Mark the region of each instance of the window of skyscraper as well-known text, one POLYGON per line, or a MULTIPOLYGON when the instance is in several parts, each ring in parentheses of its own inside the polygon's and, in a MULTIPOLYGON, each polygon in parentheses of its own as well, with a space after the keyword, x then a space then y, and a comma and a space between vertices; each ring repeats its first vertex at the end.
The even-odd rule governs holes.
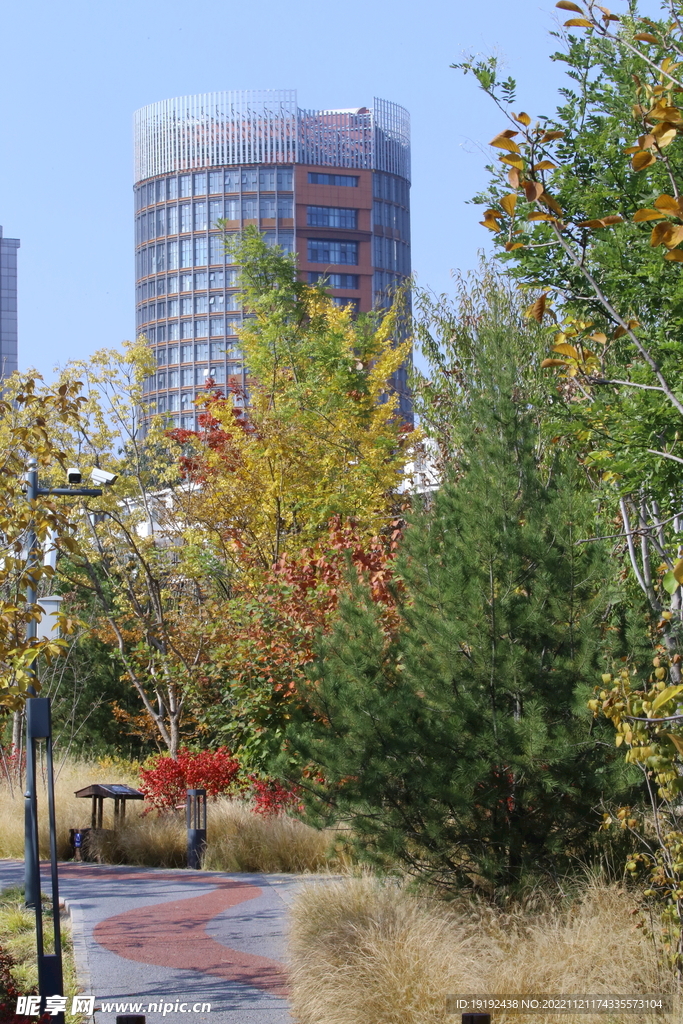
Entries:
POLYGON ((239 268, 233 267, 225 271, 225 283, 228 288, 239 286, 239 268))
POLYGON ((257 187, 257 173, 256 169, 242 170, 242 191, 256 191, 257 187))
POLYGON ((180 291, 185 292, 192 291, 193 283, 193 275, 190 273, 185 273, 180 275, 180 291))
POLYGON ((194 382, 197 387, 203 387, 209 375, 209 369, 206 365, 201 367, 195 367, 194 382))
POLYGON ((180 311, 181 315, 192 315, 192 306, 193 302, 191 297, 181 299, 181 304, 180 311))
MULTIPOLYGON (((173 411, 178 410, 179 406, 179 398, 178 394, 170 394, 168 397, 168 407, 169 411, 173 411)), ((173 385, 169 380, 169 387, 177 387, 177 371, 175 371, 176 382, 173 385)), ((173 376, 169 373, 169 377, 173 376)))
POLYGON ((277 176, 278 189, 286 191, 292 191, 293 172, 291 168, 278 169, 277 176))
POLYGON ((359 178, 356 176, 342 175, 314 172, 308 172, 308 179, 309 183, 331 185, 346 187, 358 187, 359 178))
POLYGON ((207 226, 207 209, 206 202, 195 202, 194 207, 194 230, 199 231, 206 230, 207 226))
POLYGON ((352 241, 308 239, 308 262, 332 264, 349 264, 358 265, 358 243, 352 241))
POLYGON ((209 194, 222 194, 224 190, 223 182, 224 176, 224 171, 209 172, 209 194))
POLYGON ((206 235, 194 238, 194 266, 204 266, 207 264, 208 248, 206 235))
POLYGON ((181 339, 193 338, 194 336, 192 320, 180 320, 180 335, 181 339))
POLYGON ((173 345, 168 348, 168 363, 172 365, 178 362, 179 350, 178 345, 173 345))
POLYGON ((166 282, 164 277, 162 277, 157 279, 156 285, 157 295, 161 295, 165 294, 166 288, 166 282))
POLYGON ((165 317, 165 313, 166 303, 164 302, 157 302, 157 318, 161 318, 165 317))
POLYGON ((168 317, 174 317, 178 316, 178 299, 169 299, 167 306, 167 313, 168 317))
POLYGON ((195 289, 206 289, 207 285, 207 271, 201 271, 194 274, 194 285, 195 289))
POLYGON ((155 215, 154 211, 150 211, 147 217, 147 235, 148 239, 153 239, 156 237, 155 226, 155 215))
POLYGON ((183 368, 180 372, 180 386, 192 386, 194 378, 194 373, 192 368, 183 368))
POLYGON ((225 333, 224 326, 224 321, 223 317, 215 317, 210 319, 210 333, 212 337, 221 336, 225 333))
POLYGON ((179 181, 180 179, 180 194, 181 198, 190 197, 192 193, 191 188, 191 175, 181 175, 179 181))
POLYGON ((242 200, 242 215, 243 219, 256 219, 258 216, 257 202, 256 198, 246 198, 242 200))
POLYGON ((165 263, 166 247, 164 242, 156 246, 156 272, 163 272, 166 268, 165 263))
POLYGON ((208 319, 203 318, 195 320, 195 337, 204 337, 208 336, 208 319))
POLYGON ((165 225, 165 208, 161 208, 157 210, 156 217, 156 234, 158 238, 166 234, 165 225))
POLYGON ((207 178, 206 173, 194 173, 194 191, 195 195, 206 195, 206 186, 207 178))
POLYGON ((184 344, 180 346, 180 362, 184 363, 193 361, 194 346, 190 344, 184 344))
POLYGON ((178 206, 171 206, 167 208, 167 223, 168 229, 167 233, 170 235, 178 233, 178 206))
POLYGON ((240 220, 240 199, 227 199, 225 202, 225 220, 240 220))
POLYGON ((157 329, 157 341, 162 342, 166 340, 166 325, 160 324, 157 329))
POLYGON ((180 266, 184 268, 192 266, 192 244, 191 239, 184 239, 181 241, 180 258, 180 266))
POLYGON ((276 215, 276 204, 275 197, 263 197, 262 195, 261 199, 260 214, 261 218, 268 219, 274 219, 276 215))
POLYGON ((166 409, 166 396, 158 396, 156 400, 156 411, 159 415, 165 413, 166 409))
MULTIPOLYGON (((167 282, 167 288, 168 294, 176 294, 178 291, 178 279, 177 275, 173 275, 168 277, 167 282)), ((177 246, 177 242, 173 244, 177 246)), ((169 246, 170 249, 170 243, 169 246)))
POLYGON ((166 349, 157 349, 156 354, 156 358, 157 366, 165 366, 166 362, 166 349))
POLYGON ((209 261, 212 265, 223 263, 225 258, 225 246, 222 234, 216 234, 209 237, 210 254, 209 261))
POLYGON ((358 289, 359 285, 359 275, 349 274, 333 273, 327 274, 323 272, 309 272, 309 283, 314 284, 321 280, 323 281, 325 287, 336 289, 358 289))
POLYGON ((293 216, 293 197, 281 196, 278 199, 278 217, 281 219, 291 219, 293 216))
POLYGON ((180 209, 180 231, 183 233, 190 232, 192 228, 191 207, 189 203, 187 204, 181 204, 180 209))
POLYGON ((357 229, 357 210, 355 209, 318 206, 307 206, 307 222, 308 226, 325 226, 337 228, 357 229))
POLYGON ((215 360, 223 358, 225 354, 225 341, 215 342, 210 343, 210 359, 215 360))
MULTIPOLYGON (((194 397, 193 392, 182 392, 180 404, 181 410, 187 410, 192 409, 194 397)), ((191 423, 183 424, 187 428, 191 429, 191 423)), ((192 373, 192 371, 187 371, 188 373, 192 373)), ((191 380, 186 383, 191 383, 191 380)))
POLYGON ((223 200, 212 200, 209 204, 209 228, 216 228, 218 220, 223 218, 223 200))
POLYGON ((225 172, 225 192, 240 192, 240 174, 239 170, 230 170, 225 172))
POLYGON ((225 382, 225 365, 214 365, 209 368, 209 375, 215 384, 221 384, 225 382))
POLYGON ((209 274, 209 288, 213 289, 218 288, 224 288, 224 271, 220 271, 211 271, 209 274))
POLYGON ((195 360, 200 361, 208 359, 208 343, 204 342, 198 343, 195 347, 195 360))
POLYGON ((275 168, 269 168, 267 169, 261 169, 259 173, 259 183, 261 191, 274 191, 276 186, 276 172, 275 168))
POLYGON ((228 292, 226 295, 226 305, 225 307, 227 311, 238 311, 241 307, 241 292, 228 292))
POLYGON ((166 387, 166 375, 163 371, 157 374, 157 388, 161 390, 166 387))

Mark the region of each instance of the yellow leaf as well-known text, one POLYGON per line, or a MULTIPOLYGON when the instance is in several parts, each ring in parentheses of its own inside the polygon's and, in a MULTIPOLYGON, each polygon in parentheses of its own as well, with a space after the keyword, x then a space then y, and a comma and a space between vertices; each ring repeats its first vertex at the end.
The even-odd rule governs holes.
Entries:
POLYGON ((683 239, 683 225, 675 225, 667 221, 658 224, 654 227, 651 235, 651 246, 655 247, 662 244, 672 249, 680 243, 683 239))
POLYGON ((500 204, 508 215, 513 218, 515 210, 517 200, 517 194, 511 193, 501 198, 500 204))
POLYGON ((590 28, 592 27, 591 22, 584 18, 573 18, 575 19, 570 19, 564 23, 564 27, 581 27, 590 28))
POLYGON ((574 359, 578 359, 578 352, 576 348, 568 343, 560 343, 553 346, 553 351, 558 352, 559 354, 568 356, 574 359))
POLYGON ((668 687, 661 692, 654 701, 652 705, 652 710, 655 711, 665 703, 683 691, 683 685, 674 686, 668 687))
POLYGON ((648 114, 648 119, 663 121, 668 121, 674 124, 679 124, 683 123, 683 116, 678 108, 658 103, 648 114))
POLYGON ((520 184, 520 177, 518 169, 513 167, 508 171, 508 175, 507 175, 509 183, 513 188, 519 188, 520 184))
POLYGON ((605 226, 609 226, 615 224, 623 222, 623 217, 620 215, 609 215, 601 219, 605 226))
POLYGON ((604 345, 607 343, 607 338, 605 334, 601 332, 597 332, 589 337, 594 340, 604 345))
POLYGON ((662 220, 666 215, 654 209, 642 209, 635 212, 633 218, 633 222, 637 223, 656 220, 662 220))
POLYGON ((556 7, 560 9, 571 11, 581 14, 583 14, 583 10, 577 5, 573 3, 568 0, 560 0, 556 3, 556 7))
POLYGON ((557 219, 549 214, 544 213, 540 212, 533 212, 528 215, 527 220, 530 221, 544 221, 553 223, 557 223, 557 219))
POLYGON ((627 334, 627 329, 622 326, 618 326, 615 330, 612 335, 613 339, 617 339, 627 334))
POLYGON ((664 243, 669 249, 673 249, 683 241, 683 225, 675 225, 677 226, 672 226, 671 231, 667 236, 664 243))
POLYGON ((562 216, 562 209, 553 197, 544 192, 539 198, 540 203, 541 202, 552 210, 560 217, 562 216))
POLYGON ((627 155, 631 155, 637 152, 638 152, 641 147, 639 146, 629 146, 624 149, 624 153, 627 155))
POLYGON ((656 162, 656 157, 651 153, 644 151, 639 151, 632 157, 632 168, 636 171, 642 170, 656 162))
POLYGON ((674 566, 673 570, 673 574, 679 584, 683 584, 683 559, 679 559, 674 566))
POLYGON ((578 226, 591 228, 592 230, 596 230, 610 226, 614 224, 619 223, 624 219, 618 215, 611 215, 603 218, 579 222, 578 226))
POLYGON ((492 231, 497 232, 501 230, 500 224, 492 218, 487 218, 479 223, 483 226, 492 231))
POLYGON ((527 316, 535 319, 539 323, 541 323, 546 309, 546 295, 543 294, 527 309, 527 316))
POLYGON ((524 247, 524 244, 520 242, 512 243, 513 242, 508 242, 505 247, 506 251, 511 251, 519 248, 524 247))
POLYGON ((544 358, 541 363, 541 368, 545 368, 559 366, 567 366, 567 361, 565 360, 550 358, 544 358))
POLYGON ((519 153, 520 151, 519 146, 510 138, 505 134, 501 133, 492 140, 489 144, 495 147, 504 149, 512 153, 519 153))
POLYGON ((528 202, 534 202, 542 196, 544 191, 543 185, 537 182, 527 181, 524 184, 525 195, 528 202))
POLYGON ((638 33, 634 35, 634 39, 651 43, 655 44, 659 43, 658 42, 657 38, 653 35, 649 33, 638 33))
POLYGON ((532 168, 534 171, 539 170, 552 170, 557 169, 557 165, 550 160, 544 159, 532 168))
POLYGON ((655 141, 655 137, 652 133, 648 133, 639 137, 638 142, 639 147, 645 150, 650 148, 654 145, 655 141))
POLYGON ((565 133, 564 131, 554 130, 549 131, 545 131, 540 141, 543 142, 549 141, 553 141, 564 137, 565 133))
POLYGON ((531 119, 529 115, 525 112, 521 112, 517 115, 513 115, 517 121, 521 123, 527 127, 530 123, 531 119))
POLYGON ((679 201, 673 197, 666 194, 662 194, 655 200, 654 205, 657 208, 664 211, 669 214, 680 217, 683 211, 682 210, 679 201))
POLYGON ((679 249, 673 249, 664 254, 664 259, 671 261, 679 262, 683 262, 683 250, 679 249))
POLYGON ((500 158, 501 162, 511 166, 520 170, 524 170, 524 161, 520 156, 512 155, 510 156, 504 156, 500 158))

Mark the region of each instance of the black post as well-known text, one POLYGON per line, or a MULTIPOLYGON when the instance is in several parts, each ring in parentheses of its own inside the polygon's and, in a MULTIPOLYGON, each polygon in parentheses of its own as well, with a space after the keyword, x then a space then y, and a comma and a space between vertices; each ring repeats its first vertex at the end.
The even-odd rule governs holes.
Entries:
POLYGON ((206 846, 206 789, 188 789, 186 793, 187 854, 188 868, 195 869, 201 868, 206 846))
MULTIPOLYGON (((44 1013, 46 997, 55 995, 63 996, 63 976, 59 901, 51 717, 51 698, 37 698, 36 673, 33 665, 29 670, 33 682, 27 688, 28 698, 26 705, 26 755, 27 759, 25 805, 25 904, 35 908, 37 957, 39 992, 41 997, 40 1012, 44 1013), (41 739, 46 741, 52 902, 54 930, 54 953, 48 955, 44 952, 37 803, 36 764, 36 744, 41 739)), ((35 504, 39 496, 52 494, 82 496, 101 496, 102 490, 89 488, 39 488, 38 482, 37 460, 32 456, 27 463, 27 499, 30 505, 27 538, 28 558, 28 580, 26 590, 26 603, 33 611, 37 602, 37 568, 39 547, 34 525, 35 504)), ((37 640, 37 621, 32 618, 26 623, 26 641, 37 640)), ((55 1024, 65 1024, 64 1012, 50 1015, 55 1024)))

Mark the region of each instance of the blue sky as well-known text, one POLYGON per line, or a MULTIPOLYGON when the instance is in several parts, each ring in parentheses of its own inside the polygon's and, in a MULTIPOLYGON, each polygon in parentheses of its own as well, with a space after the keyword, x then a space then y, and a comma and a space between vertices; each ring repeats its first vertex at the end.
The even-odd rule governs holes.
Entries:
POLYGON ((420 284, 440 292, 448 289, 452 268, 471 269, 487 240, 476 209, 465 203, 485 180, 486 142, 503 126, 501 117, 471 79, 448 67, 468 52, 498 53, 519 82, 519 108, 534 113, 551 111, 563 70, 548 59, 555 45, 549 34, 558 21, 553 2, 494 0, 423 0, 422 4, 399 0, 260 0, 244 3, 205 0, 202 5, 174 0, 108 0, 5 4, 3 12, 2 128, 0 134, 0 220, 6 236, 19 237, 19 366, 34 367, 49 376, 54 364, 88 356, 96 348, 116 346, 133 334, 132 118, 134 109, 158 99, 189 93, 238 88, 296 88, 302 108, 365 106, 375 95, 401 103, 411 112, 413 156, 412 213, 413 266, 420 284))

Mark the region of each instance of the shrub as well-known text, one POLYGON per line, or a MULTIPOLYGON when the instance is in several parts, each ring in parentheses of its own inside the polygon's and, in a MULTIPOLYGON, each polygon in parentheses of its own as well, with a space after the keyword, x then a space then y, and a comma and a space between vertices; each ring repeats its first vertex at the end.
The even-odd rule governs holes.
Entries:
POLYGON ((182 747, 175 759, 167 755, 156 755, 148 760, 149 767, 140 769, 140 788, 151 805, 158 810, 171 809, 185 802, 186 789, 206 789, 207 795, 212 797, 236 791, 240 765, 224 746, 214 751, 192 752, 182 747))
POLYGON ((0 1024, 15 1021, 15 1011, 16 1003, 19 993, 12 976, 12 969, 15 965, 15 960, 7 951, 0 947, 0 1024))

